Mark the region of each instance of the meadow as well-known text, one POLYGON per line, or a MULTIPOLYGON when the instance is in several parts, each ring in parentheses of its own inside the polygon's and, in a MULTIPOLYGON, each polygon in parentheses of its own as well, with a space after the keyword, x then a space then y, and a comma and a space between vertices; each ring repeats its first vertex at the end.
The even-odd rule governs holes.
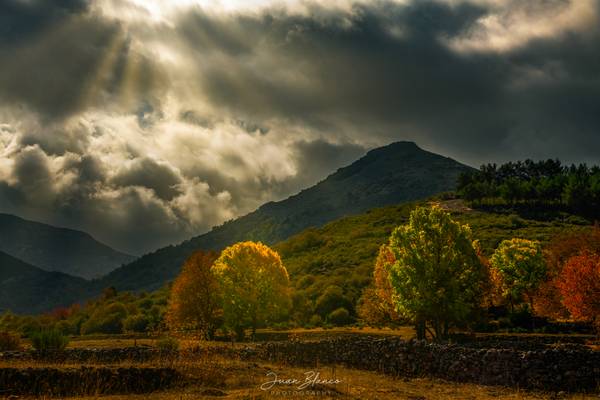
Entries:
MULTIPOLYGON (((137 351, 154 352, 152 358, 141 361, 133 357, 107 362, 100 359, 89 359, 84 362, 48 357, 37 359, 20 359, 7 360, 3 354, 0 363, 0 379, 8 370, 17 369, 30 376, 41 370, 48 381, 35 383, 14 393, 4 391, 0 396, 7 398, 124 399, 255 399, 298 398, 443 400, 456 399, 596 399, 599 394, 592 392, 583 393, 560 391, 526 390, 519 388, 456 382, 428 377, 395 376, 388 373, 351 368, 340 364, 320 363, 313 365, 297 365, 287 362, 276 362, 244 356, 258 343, 207 342, 181 337, 178 350, 166 352, 160 348, 160 340, 142 335, 115 335, 111 337, 80 337, 72 339, 66 349, 67 353, 83 350, 116 351, 133 354, 137 351), (175 379, 156 383, 161 378, 149 372, 130 390, 117 384, 131 371, 140 369, 149 371, 164 370, 173 371, 175 379), (37 393, 56 384, 52 379, 67 379, 63 375, 73 374, 82 371, 77 385, 65 386, 74 388, 73 392, 37 393), (98 385, 98 376, 89 372, 99 369, 112 370, 112 380, 104 381, 104 385, 98 385), (305 384, 308 375, 313 384, 305 384), (270 385, 276 375, 277 383, 270 385)), ((415 335, 411 327, 398 329, 351 328, 280 331, 264 330, 258 332, 266 338, 273 335, 288 335, 291 341, 320 341, 336 337, 395 338, 410 339, 415 335)))

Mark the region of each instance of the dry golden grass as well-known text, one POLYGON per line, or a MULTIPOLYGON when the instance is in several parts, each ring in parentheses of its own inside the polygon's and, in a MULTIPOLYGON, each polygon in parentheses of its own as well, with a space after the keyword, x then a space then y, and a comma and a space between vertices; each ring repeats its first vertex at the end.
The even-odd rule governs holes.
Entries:
MULTIPOLYGON (((292 386, 278 385, 267 391, 261 390, 260 386, 273 379, 268 373, 275 372, 280 379, 297 379, 302 383, 309 369, 297 368, 274 364, 246 362, 214 356, 208 356, 202 359, 194 361, 185 360, 167 363, 138 364, 136 365, 171 366, 178 370, 185 376, 185 380, 180 387, 150 394, 77 397, 71 397, 70 400, 88 400, 92 399, 125 400, 150 399, 154 400, 199 399, 305 399, 310 398, 331 399, 390 400, 394 399, 417 400, 453 400, 464 399, 527 400, 557 398, 552 394, 546 393, 521 391, 517 389, 461 384, 432 379, 398 379, 372 372, 329 366, 313 370, 320 373, 320 379, 340 379, 340 383, 336 385, 316 385, 301 392, 296 389, 298 384, 292 386)), ((561 399, 582 400, 598 399, 598 395, 573 394, 560 396, 561 399)), ((43 365, 28 365, 35 368, 43 365)), ((53 366, 50 362, 42 366, 53 366)))
POLYGON ((199 399, 296 399, 317 398, 321 399, 386 400, 398 399, 409 400, 469 400, 473 399, 494 400, 535 400, 555 398, 578 400, 598 399, 598 395, 588 394, 557 395, 549 393, 529 392, 506 388, 481 386, 469 384, 459 384, 430 379, 396 379, 375 373, 341 368, 324 367, 317 370, 322 379, 339 379, 341 383, 334 385, 319 385, 299 391, 293 386, 277 386, 270 390, 261 390, 260 386, 272 378, 266 376, 269 371, 275 371, 279 378, 295 378, 303 382, 307 370, 276 365, 249 363, 245 363, 232 360, 220 360, 207 371, 202 365, 195 369, 189 366, 184 370, 192 380, 190 384, 180 388, 153 394, 70 398, 73 400, 88 400, 92 399, 125 400, 150 399, 154 400, 199 399))
MULTIPOLYGON (((374 372, 362 371, 339 367, 325 366, 315 369, 320 375, 320 379, 339 379, 341 383, 334 385, 317 385, 298 394, 297 387, 299 383, 291 386, 285 385, 276 385, 270 390, 261 390, 260 386, 272 379, 267 373, 275 372, 280 379, 296 379, 303 382, 309 369, 299 368, 276 364, 242 361, 207 352, 200 357, 138 363, 131 361, 109 364, 113 366, 135 366, 172 367, 178 370, 184 378, 179 386, 159 392, 140 395, 109 395, 68 398, 72 400, 104 399, 109 400, 138 400, 146 399, 159 400, 224 399, 331 399, 390 400, 394 399, 415 400, 451 400, 462 399, 527 400, 556 398, 576 400, 599 399, 598 394, 572 394, 557 396, 551 393, 531 392, 510 388, 482 386, 470 384, 461 384, 432 379, 397 379, 374 372)), ((71 343, 76 347, 92 347, 96 348, 125 347, 131 345, 129 339, 102 339, 78 340, 71 343)), ((48 367, 76 367, 82 365, 71 363, 62 363, 26 361, 0 362, 0 367, 31 367, 35 368, 48 367)), ((370 334, 384 334, 411 335, 412 331, 405 329, 396 331, 369 329, 358 330, 370 334)), ((332 335, 357 331, 350 329, 337 329, 335 330, 310 330, 319 334, 325 332, 332 335)), ((194 340, 183 340, 183 347, 198 345, 194 340)), ((149 338, 144 344, 152 346, 154 342, 149 338)), ((211 343, 216 346, 229 346, 223 343, 211 343)), ((136 343, 140 345, 139 338, 136 343)))
POLYGON ((283 331, 267 330, 259 330, 258 333, 288 333, 296 335, 305 336, 317 335, 318 336, 332 336, 348 334, 380 335, 391 336, 398 336, 404 339, 408 340, 415 337, 415 332, 413 328, 408 326, 404 326, 396 328, 383 328, 365 327, 361 328, 353 327, 338 327, 329 329, 319 328, 307 329, 301 328, 283 331))

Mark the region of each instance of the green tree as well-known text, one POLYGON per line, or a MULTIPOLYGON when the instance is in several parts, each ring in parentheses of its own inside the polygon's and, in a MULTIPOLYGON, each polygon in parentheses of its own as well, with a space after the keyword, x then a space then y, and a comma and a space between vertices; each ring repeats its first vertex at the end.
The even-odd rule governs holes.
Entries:
POLYGON ((541 283, 545 280, 547 271, 546 265, 539 242, 525 239, 514 238, 502 241, 494 253, 490 261, 492 266, 499 271, 502 278, 503 295, 510 300, 511 309, 513 309, 515 303, 522 301, 523 296, 526 296, 531 309, 533 312, 533 297, 535 291, 541 283))
POLYGON ((229 247, 224 250, 214 265, 213 270, 222 290, 223 298, 223 315, 225 326, 235 331, 239 340, 243 339, 245 328, 252 328, 254 336, 257 327, 271 323, 281 319, 287 315, 290 307, 290 291, 288 274, 278 254, 267 246, 261 243, 249 242, 242 242, 229 247))
POLYGON ((472 240, 470 228, 452 220, 450 214, 435 206, 430 208, 419 207, 411 213, 409 223, 394 230, 390 238, 389 246, 394 255, 395 261, 390 267, 390 279, 395 292, 396 307, 400 315, 411 320, 415 323, 418 339, 425 339, 427 330, 434 339, 441 339, 447 336, 450 325, 464 323, 477 306, 481 294, 482 282, 485 277, 485 272, 477 253, 477 243, 472 240), (428 325, 434 329, 429 330, 428 325))

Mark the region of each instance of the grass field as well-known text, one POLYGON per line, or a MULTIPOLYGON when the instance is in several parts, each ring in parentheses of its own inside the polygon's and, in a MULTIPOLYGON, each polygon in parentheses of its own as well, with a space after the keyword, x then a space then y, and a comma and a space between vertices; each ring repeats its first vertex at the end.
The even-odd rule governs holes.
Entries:
POLYGON ((184 399, 210 399, 214 398, 233 399, 296 399, 317 398, 381 400, 396 399, 416 400, 495 399, 547 399, 551 398, 572 399, 598 399, 597 395, 587 394, 560 394, 533 392, 497 387, 489 387, 467 384, 459 384, 430 379, 396 379, 375 373, 328 366, 311 371, 318 372, 322 380, 338 379, 340 383, 333 385, 316 384, 303 390, 297 390, 298 385, 278 385, 268 390, 262 390, 261 386, 273 380, 272 375, 266 375, 273 372, 281 379, 297 379, 303 383, 309 370, 265 363, 248 363, 223 359, 211 359, 199 364, 183 363, 175 366, 189 378, 189 382, 183 387, 150 394, 106 396, 74 397, 69 399, 163 399, 167 400, 184 399))
MULTIPOLYGON (((227 358, 219 354, 208 353, 200 357, 156 360, 149 362, 125 361, 106 365, 117 368, 136 367, 168 367, 176 369, 184 378, 174 387, 148 394, 110 395, 79 397, 66 397, 70 399, 163 399, 167 400, 184 399, 322 399, 396 399, 419 400, 490 399, 599 399, 599 394, 547 393, 500 387, 456 383, 435 379, 417 379, 395 378, 374 372, 361 371, 338 366, 324 365, 311 369, 266 362, 244 361, 234 358, 227 358), (339 382, 318 383, 299 389, 306 381, 307 373, 318 374, 320 381, 338 380, 339 382), (269 387, 268 383, 274 381, 274 374, 281 380, 297 379, 297 383, 287 384, 280 381, 269 387)), ((104 337, 74 338, 68 348, 78 349, 122 348, 134 345, 152 347, 156 345, 156 339, 139 337, 104 337)), ((351 334, 388 335, 399 336, 407 339, 413 336, 412 328, 404 327, 396 330, 371 328, 357 329, 329 329, 294 330, 285 333, 310 338, 328 337, 351 334)), ((18 361, 0 361, 0 368, 78 368, 81 364, 22 360, 18 361)), ((182 349, 199 345, 196 340, 186 339, 180 341, 182 349)), ((230 344, 212 341, 211 346, 247 346, 245 343, 230 344)), ((281 331, 262 331, 263 334, 281 334, 281 331)))
MULTIPOLYGON (((598 399, 598 395, 588 394, 560 394, 522 391, 517 389, 460 384, 431 379, 396 379, 376 373, 329 366, 311 370, 266 363, 251 363, 219 358, 210 358, 199 362, 179 362, 170 364, 186 376, 187 382, 180 387, 148 394, 75 397, 66 397, 70 399, 154 399, 158 400, 193 399, 304 399, 309 398, 332 399, 369 399, 380 400, 396 399, 417 400, 494 399, 498 400, 521 399, 547 399, 551 398, 570 399, 598 399), (296 379, 303 383, 308 372, 318 373, 321 380, 340 380, 338 384, 319 384, 298 390, 299 385, 275 385, 272 389, 264 390, 260 387, 273 380, 272 373, 277 374, 278 379, 296 379)), ((31 367, 53 366, 46 363, 37 365, 27 365, 31 367)))

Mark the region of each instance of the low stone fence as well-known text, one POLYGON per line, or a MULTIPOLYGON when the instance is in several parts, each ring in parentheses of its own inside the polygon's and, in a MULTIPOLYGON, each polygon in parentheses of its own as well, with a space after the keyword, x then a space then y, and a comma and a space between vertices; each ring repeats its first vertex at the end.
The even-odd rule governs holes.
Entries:
POLYGON ((0 368, 0 397, 13 395, 40 396, 70 396, 108 394, 148 393, 167 388, 177 383, 180 378, 179 374, 172 368, 132 368, 82 367, 75 368, 0 368))
POLYGON ((160 358, 170 358, 177 357, 179 353, 175 351, 162 351, 155 348, 145 347, 128 347, 124 348, 77 349, 69 349, 52 352, 22 351, 0 352, 0 360, 47 360, 58 363, 96 363, 105 364, 129 361, 134 362, 146 362, 160 358))
POLYGON ((258 359, 312 367, 322 364, 340 364, 353 368, 375 371, 395 376, 416 377, 434 377, 459 382, 467 382, 486 385, 499 385, 531 389, 565 391, 597 391, 600 387, 600 352, 595 352, 584 346, 571 345, 528 351, 511 348, 477 348, 448 344, 435 344, 417 341, 405 341, 393 338, 358 337, 360 338, 342 338, 320 341, 271 342, 249 347, 241 352, 242 359, 258 359))
MULTIPOLYGON (((163 351, 148 347, 133 347, 117 349, 69 349, 57 353, 11 352, 0 353, 0 360, 48 360, 59 363, 94 364, 116 364, 120 362, 132 362, 143 363, 156 360, 200 359, 217 355, 225 357, 276 362, 297 366, 315 367, 321 364, 340 364, 352 368, 376 371, 394 376, 413 377, 435 377, 451 381, 557 391, 591 392, 600 390, 600 353, 580 344, 573 343, 547 345, 547 339, 498 341, 494 339, 456 344, 444 344, 402 340, 396 337, 388 337, 360 335, 314 340, 294 340, 248 344, 244 347, 227 345, 210 345, 182 351, 163 351)), ((108 372, 88 372, 86 374, 108 374, 108 372)), ((106 371, 101 368, 93 368, 89 371, 106 371)), ((152 385, 144 385, 150 390, 154 390, 152 385)), ((92 382, 96 379, 89 375, 92 382)), ((49 372, 53 369, 41 369, 49 372)))
POLYGON ((575 347, 580 346, 584 346, 588 343, 594 343, 597 338, 592 335, 525 335, 507 334, 503 335, 499 334, 477 335, 457 334, 452 336, 451 341, 462 346, 476 348, 504 348, 524 350, 541 350, 557 346, 566 347, 570 346, 575 347))

